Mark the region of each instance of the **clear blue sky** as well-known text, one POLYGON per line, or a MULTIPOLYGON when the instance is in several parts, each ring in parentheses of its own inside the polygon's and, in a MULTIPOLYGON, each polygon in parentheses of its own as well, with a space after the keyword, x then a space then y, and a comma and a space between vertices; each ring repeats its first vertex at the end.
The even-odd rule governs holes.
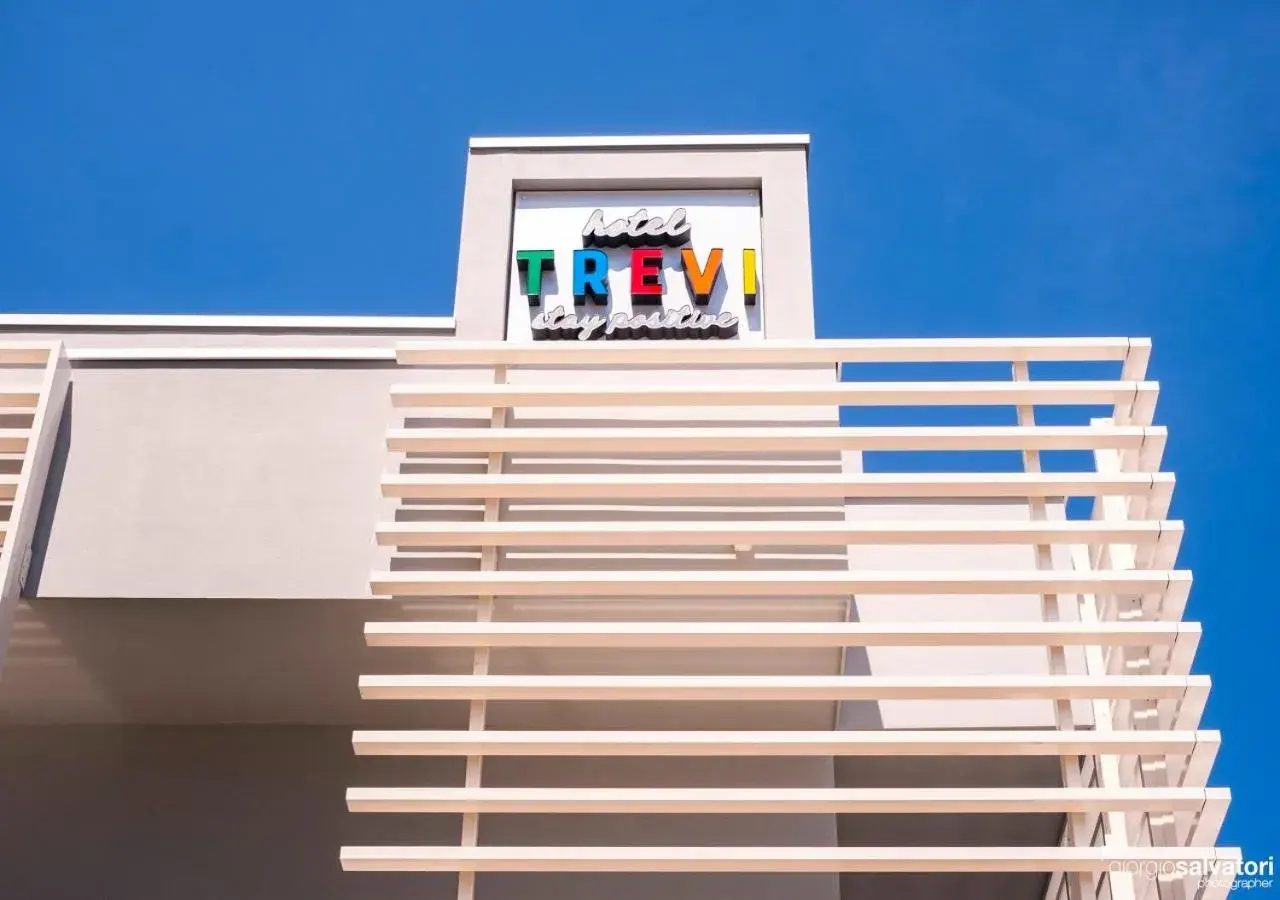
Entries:
POLYGON ((1156 341, 1152 372, 1164 385, 1158 417, 1173 433, 1165 465, 1180 474, 1174 512, 1190 523, 1182 559, 1197 577, 1188 616, 1207 626, 1198 668, 1216 677, 1208 722, 1226 731, 1216 779, 1237 791, 1225 835, 1255 857, 1277 852, 1275 745, 1280 683, 1273 547, 1276 517, 1275 335, 1280 239, 1280 4, 1272 3, 609 3, 141 3, 0 2, 0 311, 449 314, 468 135, 792 131, 812 133, 811 202, 820 336, 1149 335, 1156 341))

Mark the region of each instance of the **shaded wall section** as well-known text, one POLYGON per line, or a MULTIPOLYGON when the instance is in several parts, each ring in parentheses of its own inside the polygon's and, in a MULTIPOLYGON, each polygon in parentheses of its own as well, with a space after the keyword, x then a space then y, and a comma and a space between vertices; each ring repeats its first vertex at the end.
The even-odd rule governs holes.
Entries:
MULTIPOLYGON (((354 758, 348 728, 258 727, 89 726, 0 729, 0 896, 7 898, 101 898, 105 900, 352 900, 356 898, 454 900, 455 875, 342 873, 337 848, 353 844, 444 844, 458 841, 458 815, 353 815, 345 810, 344 792, 347 785, 461 784, 462 759, 354 758)), ((833 816, 802 816, 782 828, 769 816, 623 816, 491 816, 482 822, 481 843, 539 844, 548 838, 576 843, 834 844, 833 816)), ((761 900, 835 896, 836 875, 628 874, 484 874, 477 880, 479 899, 642 900, 656 896, 677 900, 732 896, 761 900)), ((581 761, 569 770, 553 759, 536 765, 493 765, 493 783, 664 783, 670 776, 668 760, 581 761)), ((779 782, 777 759, 706 760, 685 760, 685 779, 727 786, 779 782)), ((788 784, 830 784, 830 760, 812 760, 808 778, 789 765, 788 784)))
MULTIPOLYGON (((336 849, 345 842, 440 842, 456 840, 458 817, 353 816, 345 811, 344 788, 355 777, 348 730, 333 728, 66 727, 0 730, 0 896, 8 898, 100 898, 104 900, 252 900, 352 900, 374 896, 383 900, 453 898, 455 878, 446 874, 392 874, 355 878, 340 871, 336 849)), ((389 778, 400 761, 385 760, 389 778)), ((462 768, 447 760, 440 768, 462 768)))

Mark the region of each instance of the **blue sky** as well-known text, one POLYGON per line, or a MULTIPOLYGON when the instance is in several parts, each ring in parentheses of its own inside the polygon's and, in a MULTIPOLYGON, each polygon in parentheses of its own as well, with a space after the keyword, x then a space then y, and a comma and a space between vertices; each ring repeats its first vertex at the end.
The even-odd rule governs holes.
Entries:
POLYGON ((0 1, 0 313, 33 311, 449 314, 467 136, 489 134, 802 131, 812 133, 811 202, 819 336, 1148 335, 1156 342, 1151 374, 1164 385, 1157 421, 1172 428, 1166 467, 1180 473, 1174 512, 1189 522, 1182 560, 1197 576, 1188 615, 1207 627, 1198 668, 1216 677, 1208 721, 1226 732, 1216 779, 1237 792, 1225 836, 1256 857, 1279 852, 1274 767, 1278 684, 1276 599, 1269 565, 1276 511, 1273 347, 1280 241, 1280 5, 1273 3, 771 3, 597 4, 409 3, 25 3, 0 1))

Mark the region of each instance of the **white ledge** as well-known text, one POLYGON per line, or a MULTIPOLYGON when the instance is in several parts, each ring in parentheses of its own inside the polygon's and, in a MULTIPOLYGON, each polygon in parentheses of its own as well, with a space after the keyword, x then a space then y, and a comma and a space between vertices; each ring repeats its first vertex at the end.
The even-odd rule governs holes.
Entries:
POLYGON ((472 152, 480 150, 572 150, 611 149, 677 149, 690 148, 711 149, 715 148, 738 149, 762 147, 777 148, 790 147, 808 149, 810 142, 809 134, 742 134, 738 135, 655 135, 599 136, 517 137, 474 137, 469 142, 469 148, 472 152))
POLYGON ((174 330, 303 331, 454 332, 455 318, 447 316, 407 317, 403 316, 313 316, 213 315, 48 314, 0 314, 0 331, 35 329, 96 330, 174 330))
POLYGON ((66 351, 67 358, 74 363, 159 363, 238 362, 259 363, 282 362, 370 362, 393 363, 396 358, 394 348, 334 346, 269 347, 243 346, 239 347, 131 347, 71 348, 66 351))

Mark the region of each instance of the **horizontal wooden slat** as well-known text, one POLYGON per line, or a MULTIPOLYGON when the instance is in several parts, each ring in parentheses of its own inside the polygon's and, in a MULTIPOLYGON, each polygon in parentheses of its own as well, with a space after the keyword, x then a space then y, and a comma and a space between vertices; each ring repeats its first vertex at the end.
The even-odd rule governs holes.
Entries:
POLYGON ((1222 739, 1214 730, 1159 731, 1155 730, 1098 732, 1067 730, 1027 729, 1020 730, 732 731, 569 731, 367 730, 353 732, 353 747, 358 755, 453 756, 561 756, 570 757, 619 756, 750 756, 754 757, 863 756, 1043 756, 1121 754, 1191 756, 1201 746, 1216 750, 1222 739))
POLYGON ((342 847, 341 864, 346 871, 605 872, 989 872, 1104 872, 1116 861, 1200 861, 1210 858, 1239 859, 1239 851, 1197 847, 893 847, 798 847, 790 846, 734 847, 480 846, 399 846, 391 847, 342 847))
POLYGON ((885 676, 757 675, 427 675, 362 675, 358 681, 362 698, 390 700, 445 699, 614 701, 837 700, 984 699, 1181 699, 1191 691, 1208 691, 1208 676, 1074 676, 1070 675, 930 676, 902 677, 885 676))
POLYGON ((463 366, 541 366, 562 367, 584 365, 752 365, 911 362, 983 362, 1125 360, 1134 347, 1150 347, 1147 338, 1104 338, 886 339, 735 342, 593 342, 559 341, 549 344, 521 344, 501 341, 481 342, 450 341, 401 343, 396 348, 397 360, 404 365, 463 366))
POLYGON ((1138 521, 948 521, 917 522, 894 520, 859 522, 833 521, 700 522, 678 521, 610 522, 444 522, 416 521, 380 523, 375 531, 380 545, 409 547, 472 546, 526 547, 547 546, 791 545, 902 544, 928 543, 963 544, 1040 544, 1065 542, 1151 544, 1167 532, 1182 532, 1182 522, 1138 521))
POLYGON ((28 445, 29 431, 20 429, 0 429, 0 452, 11 453, 25 453, 28 445))
POLYGON ((1138 496, 1159 490, 1172 491, 1175 476, 1168 473, 1069 474, 977 473, 941 474, 712 474, 694 475, 619 474, 597 475, 523 474, 477 475, 400 474, 385 476, 381 485, 385 496, 420 499, 604 500, 623 499, 920 499, 1061 497, 1070 496, 1138 496))
POLYGON ((874 624, 855 622, 635 622, 631 621, 481 622, 447 621, 402 622, 367 622, 364 633, 369 646, 388 647, 799 647, 893 646, 1064 646, 1068 645, 1143 646, 1172 644, 1183 636, 1199 635, 1200 625, 1193 623, 1144 622, 1088 624, 1031 622, 1015 623, 969 622, 874 624))
POLYGON ((1217 799, 1230 798, 1227 789, 1187 788, 812 788, 668 788, 384 787, 347 789, 347 806, 351 812, 437 813, 658 814, 824 814, 1038 813, 1126 811, 1201 811, 1211 795, 1217 799))
POLYGON ((6 390, 0 392, 0 408, 7 409, 32 409, 39 403, 39 392, 35 390, 23 391, 6 390))
POLYGON ((899 571, 762 571, 740 570, 712 571, 403 571, 374 573, 371 582, 374 594, 410 596, 545 596, 568 597, 615 596, 842 596, 850 594, 1003 594, 1084 592, 1098 594, 1158 593, 1171 586, 1190 584, 1189 571, 1102 570, 1093 572, 1025 570, 899 571))
POLYGON ((14 474, 0 475, 0 500, 12 500, 15 498, 19 480, 19 476, 14 474))
POLYGON ((52 344, 12 342, 0 345, 0 365, 15 366, 40 366, 46 363, 53 348, 52 344))
POLYGON ((559 385, 399 385, 392 387, 392 403, 397 407, 490 407, 711 406, 791 405, 894 406, 1129 404, 1159 392, 1155 382, 1114 381, 974 382, 919 381, 915 382, 847 382, 822 385, 735 384, 731 385, 655 385, 639 383, 633 386, 597 385, 587 382, 559 385))
POLYGON ((649 452, 810 452, 852 450, 978 450, 1139 449, 1147 442, 1165 440, 1163 426, 1100 426, 792 427, 590 427, 568 428, 521 427, 507 428, 402 428, 388 430, 387 445, 390 450, 408 452, 644 453, 649 452))

